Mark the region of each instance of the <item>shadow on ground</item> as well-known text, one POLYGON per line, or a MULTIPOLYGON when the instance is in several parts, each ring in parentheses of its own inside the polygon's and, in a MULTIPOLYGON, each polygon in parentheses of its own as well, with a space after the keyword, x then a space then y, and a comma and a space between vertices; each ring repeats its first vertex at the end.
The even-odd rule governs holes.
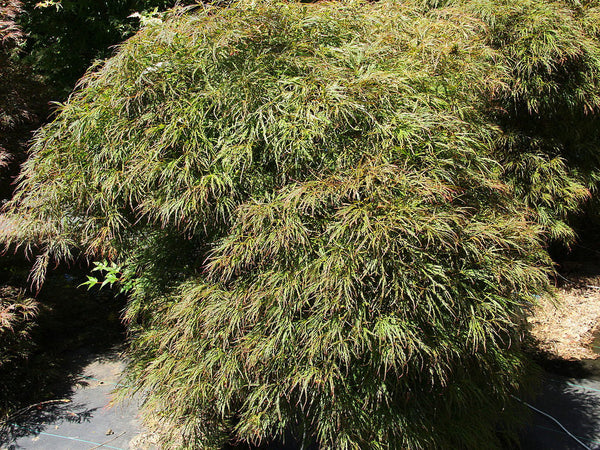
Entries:
MULTIPOLYGON (((122 301, 113 297, 109 292, 90 292, 78 287, 85 279, 86 268, 57 271, 50 273, 44 286, 37 297, 41 307, 31 334, 31 351, 27 355, 0 366, 0 447, 21 448, 14 443, 23 437, 50 433, 50 423, 55 430, 65 424, 85 424, 98 414, 99 406, 91 404, 80 394, 95 383, 84 375, 90 365, 99 364, 122 364, 121 347, 124 341, 124 332, 120 319, 120 311, 123 306, 122 301)), ((26 288, 28 271, 31 265, 21 258, 2 257, 0 268, 0 285, 8 285, 26 288)), ((45 448, 72 448, 53 445, 45 448)), ((107 387, 101 395, 107 395, 111 389, 107 387)))
POLYGON ((584 448, 581 443, 585 444, 588 448, 600 449, 600 382, 594 380, 565 378, 554 375, 548 375, 544 381, 544 386, 541 394, 530 404, 539 411, 533 411, 532 424, 522 433, 521 448, 531 450, 559 450, 580 449, 584 448), (568 430, 566 432, 556 421, 568 430))
MULTIPOLYGON (((130 442, 141 433, 141 425, 138 419, 139 404, 135 398, 123 404, 113 404, 114 397, 113 392, 121 380, 121 374, 125 364, 120 352, 114 351, 93 358, 79 373, 76 385, 71 386, 70 392, 65 398, 42 402, 30 406, 14 413, 10 421, 3 428, 1 442, 9 450, 23 449, 34 450, 56 449, 75 450, 88 450, 92 448, 105 448, 119 450, 130 448, 130 442)), ((145 446, 135 449, 154 448, 145 446)))
POLYGON ((97 408, 88 408, 87 405, 79 403, 73 403, 70 398, 66 398, 43 402, 24 408, 11 416, 10 421, 0 428, 0 442, 6 445, 10 445, 14 446, 16 441, 20 438, 28 436, 35 436, 43 432, 50 424, 60 422, 71 422, 76 423, 89 422, 97 408))
POLYGON ((521 434, 521 448, 528 450, 557 450, 584 449, 584 445, 592 449, 600 449, 600 360, 566 360, 557 358, 547 354, 538 353, 532 357, 544 371, 540 393, 534 399, 529 401, 532 412, 531 421, 521 434))

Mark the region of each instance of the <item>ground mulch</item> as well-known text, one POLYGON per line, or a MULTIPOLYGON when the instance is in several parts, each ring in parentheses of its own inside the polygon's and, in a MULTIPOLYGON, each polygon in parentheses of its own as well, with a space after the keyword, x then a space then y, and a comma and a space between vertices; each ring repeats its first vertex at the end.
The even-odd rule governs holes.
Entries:
POLYGON ((543 297, 539 301, 539 305, 535 308, 532 316, 528 318, 531 333, 536 341, 539 349, 551 357, 568 360, 595 359, 600 358, 600 347, 595 350, 599 353, 594 352, 593 343, 596 332, 600 331, 600 280, 596 277, 571 277, 563 279, 564 285, 558 289, 556 298, 543 297))

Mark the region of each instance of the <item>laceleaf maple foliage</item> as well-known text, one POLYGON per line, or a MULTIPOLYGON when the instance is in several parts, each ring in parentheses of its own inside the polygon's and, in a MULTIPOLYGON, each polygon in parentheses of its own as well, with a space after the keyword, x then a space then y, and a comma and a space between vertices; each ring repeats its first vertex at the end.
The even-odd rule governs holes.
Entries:
POLYGON ((448 2, 433 7, 422 2, 323 2, 315 4, 263 1, 174 11, 165 22, 148 26, 121 46, 117 54, 89 72, 53 122, 38 132, 17 193, 5 209, 3 243, 23 246, 39 255, 33 273, 41 282, 47 264, 80 256, 113 260, 132 287, 126 315, 132 338, 129 390, 144 392, 146 416, 159 423, 164 448, 216 448, 229 440, 257 442, 291 434, 327 448, 489 448, 500 443, 498 424, 510 423, 527 369, 520 351, 522 320, 534 298, 546 289, 550 264, 544 246, 549 239, 572 239, 566 216, 578 209, 594 188, 595 167, 579 158, 596 137, 568 138, 565 125, 540 132, 544 117, 554 124, 561 113, 573 130, 581 130, 597 121, 598 38, 590 24, 597 15, 596 3, 548 2, 448 2))

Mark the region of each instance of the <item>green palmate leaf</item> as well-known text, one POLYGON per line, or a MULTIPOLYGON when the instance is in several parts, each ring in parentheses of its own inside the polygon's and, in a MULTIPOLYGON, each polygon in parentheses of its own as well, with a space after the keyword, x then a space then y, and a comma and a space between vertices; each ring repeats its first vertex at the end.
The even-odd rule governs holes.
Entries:
POLYGON ((87 276, 87 281, 86 281, 79 286, 80 287, 82 287, 87 286, 88 290, 99 283, 99 282, 98 278, 90 276, 87 276))
POLYGON ((91 269, 92 272, 101 272, 104 280, 91 276, 87 275, 87 281, 81 284, 80 287, 87 286, 88 290, 95 286, 102 288, 106 286, 112 287, 116 285, 120 286, 119 293, 127 293, 133 288, 133 282, 131 274, 126 271, 120 266, 113 262, 109 264, 106 260, 97 262, 94 262, 94 268, 91 269))
POLYGON ((96 266, 106 277, 100 284, 120 283, 131 291, 126 316, 132 343, 129 390, 144 392, 146 417, 160 430, 163 448, 217 448, 228 441, 260 442, 289 434, 327 448, 489 448, 500 445, 518 406, 512 396, 522 391, 528 370, 520 351, 523 319, 534 299, 548 288, 549 259, 543 247, 552 239, 573 239, 568 217, 588 198, 599 178, 594 164, 598 105, 598 31, 588 25, 596 13, 592 3, 473 1, 422 2, 304 3, 263 1, 174 12, 160 24, 149 26, 121 46, 117 54, 85 75, 79 90, 59 109, 56 120, 38 132, 14 199, 6 206, 1 229, 3 243, 39 251, 38 279, 49 262, 83 256, 107 261, 96 266))

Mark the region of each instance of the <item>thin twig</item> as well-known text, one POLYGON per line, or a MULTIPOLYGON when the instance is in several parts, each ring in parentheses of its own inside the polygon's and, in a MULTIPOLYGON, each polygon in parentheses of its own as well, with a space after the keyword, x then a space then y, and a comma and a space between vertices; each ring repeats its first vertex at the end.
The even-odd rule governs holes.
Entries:
POLYGON ((578 282, 573 281, 563 276, 559 273, 556 274, 565 281, 575 286, 581 287, 585 287, 587 288, 600 290, 600 286, 590 285, 578 282))
POLYGON ((37 403, 30 405, 19 410, 14 413, 5 419, 1 422, 3 426, 9 424, 7 423, 22 415, 29 410, 33 408, 45 405, 56 403, 68 403, 72 401, 68 399, 56 399, 54 400, 50 400, 37 403))
POLYGON ((554 417, 547 413, 537 408, 515 396, 511 394, 511 398, 512 397, 528 407, 533 410, 541 414, 550 419, 558 425, 564 432, 578 443, 583 447, 588 450, 592 450, 591 448, 581 441, 578 437, 574 435, 566 428, 554 417))
POLYGON ((584 246, 580 244, 575 244, 575 246, 588 250, 594 252, 598 254, 600 254, 600 251, 599 251, 595 249, 589 248, 591 247, 584 246))
POLYGON ((118 435, 117 435, 112 438, 89 449, 90 450, 94 450, 100 448, 109 443, 124 435, 126 432, 127 431, 123 431, 123 432, 118 435))

